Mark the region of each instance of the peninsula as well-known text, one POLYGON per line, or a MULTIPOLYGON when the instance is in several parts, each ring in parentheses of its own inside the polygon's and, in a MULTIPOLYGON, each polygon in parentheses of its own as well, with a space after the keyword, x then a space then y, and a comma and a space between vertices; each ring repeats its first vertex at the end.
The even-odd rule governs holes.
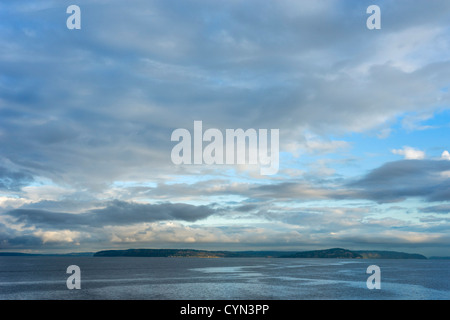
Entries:
POLYGON ((183 257, 202 258, 327 258, 350 259, 428 259, 420 254, 415 254, 391 251, 355 251, 339 248, 331 248, 331 249, 307 251, 218 251, 214 251, 187 249, 139 249, 117 250, 107 250, 96 252, 93 257, 174 257, 179 258, 183 257))

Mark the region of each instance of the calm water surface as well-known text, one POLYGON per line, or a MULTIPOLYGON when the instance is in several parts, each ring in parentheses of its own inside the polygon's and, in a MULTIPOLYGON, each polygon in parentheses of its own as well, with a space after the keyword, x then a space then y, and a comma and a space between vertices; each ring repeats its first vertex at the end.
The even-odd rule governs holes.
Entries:
POLYGON ((79 257, 0 257, 0 299, 90 299, 153 299, 176 300, 181 299, 196 300, 219 299, 277 300, 318 299, 450 299, 450 260, 369 260, 237 258, 215 259, 187 258, 79 257), (65 271, 69 265, 78 265, 81 270, 81 290, 67 290, 66 281, 69 276, 65 271), (377 264, 381 270, 381 290, 369 290, 366 285, 366 280, 370 275, 366 273, 367 266, 377 264))

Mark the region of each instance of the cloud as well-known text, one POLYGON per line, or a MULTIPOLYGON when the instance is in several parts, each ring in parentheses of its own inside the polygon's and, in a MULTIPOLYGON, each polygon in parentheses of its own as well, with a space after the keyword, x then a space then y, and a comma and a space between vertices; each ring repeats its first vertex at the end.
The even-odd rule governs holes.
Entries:
POLYGON ((64 242, 69 243, 74 243, 76 240, 80 235, 80 233, 75 231, 68 230, 54 231, 45 231, 39 230, 33 233, 33 235, 37 237, 42 239, 43 244, 55 242, 58 243, 64 242))
MULTIPOLYGON (((436 97, 441 97, 440 106, 449 100, 440 90, 446 83, 450 65, 444 56, 435 55, 433 60, 439 67, 431 66, 426 58, 415 61, 413 71, 397 67, 404 57, 419 56, 421 52, 446 52, 436 48, 448 42, 446 30, 434 26, 447 20, 443 14, 448 4, 418 4, 408 10, 408 18, 392 21, 395 28, 370 38, 360 16, 365 14, 365 5, 326 0, 322 5, 278 1, 263 5, 255 0, 245 2, 213 3, 206 0, 175 4, 167 1, 138 1, 131 7, 117 0, 110 3, 82 1, 78 4, 83 10, 83 28, 77 33, 61 29, 60 16, 65 14, 64 5, 51 0, 38 7, 28 0, 24 4, 25 10, 13 4, 5 5, 1 27, 7 31, 0 36, 0 41, 5 46, 0 56, 2 108, 0 114, 2 157, 56 183, 68 184, 97 191, 118 180, 155 179, 175 171, 170 161, 170 133, 176 128, 190 128, 194 120, 202 119, 206 125, 217 128, 281 128, 283 146, 323 153, 349 147, 346 141, 326 139, 327 135, 351 132, 364 132, 383 127, 401 114, 415 113, 426 105, 431 113, 437 108, 436 97), (420 39, 429 39, 424 45, 409 35, 423 29, 420 39), (404 46, 380 45, 387 38, 390 44, 402 39, 404 46), (427 21, 419 9, 436 14, 427 21), (23 20, 35 35, 23 32, 23 20), (317 139, 301 139, 309 133, 316 135, 317 139), (113 21, 112 16, 122 17, 113 21)), ((398 12, 400 5, 389 5, 389 11, 398 12)))
POLYGON ((450 213, 450 204, 439 204, 441 205, 437 205, 420 208, 420 212, 429 213, 447 214, 450 213))
POLYGON ((346 141, 338 140, 324 140, 314 135, 305 133, 304 141, 298 142, 293 142, 289 143, 286 147, 287 151, 291 150, 295 153, 299 150, 304 150, 309 153, 321 155, 331 153, 335 153, 342 150, 348 150, 350 147, 350 143, 346 141))
POLYGON ((83 213, 70 213, 33 209, 17 209, 4 213, 14 219, 15 223, 22 223, 29 227, 47 228, 54 229, 69 229, 96 228, 104 226, 125 225, 158 221, 168 221, 172 220, 189 221, 191 222, 203 219, 215 213, 216 209, 203 205, 197 206, 179 203, 144 204, 119 201, 118 200, 107 203, 105 207, 100 209, 93 209, 83 213))
POLYGON ((444 174, 450 170, 450 162, 441 160, 399 160, 401 161, 389 162, 373 170, 358 180, 348 184, 355 192, 359 192, 359 196, 379 202, 398 202, 413 197, 419 197, 429 201, 448 201, 450 194, 450 180, 444 174))
POLYGON ((279 200, 287 201, 312 200, 320 200, 338 198, 342 199, 351 198, 352 191, 338 186, 327 186, 325 181, 318 183, 316 176, 310 181, 303 179, 291 179, 290 181, 282 182, 254 183, 240 182, 230 183, 226 180, 207 180, 190 184, 179 183, 177 184, 161 184, 154 188, 147 188, 142 196, 157 197, 163 199, 168 199, 199 198, 199 199, 217 196, 236 196, 250 199, 254 201, 279 200))
POLYGON ((2 223, 0 223, 0 249, 20 248, 21 249, 26 248, 24 249, 31 248, 38 248, 42 245, 42 241, 36 236, 26 232, 20 231, 13 229, 2 223))
POLYGON ((402 148, 404 149, 393 149, 392 152, 393 154, 400 155, 404 156, 405 159, 411 160, 415 160, 424 159, 425 157, 425 152, 421 151, 422 150, 415 149, 411 147, 406 146, 402 148))
POLYGON ((25 170, 23 171, 16 171, 0 166, 0 189, 6 190, 17 191, 26 186, 30 184, 35 180, 32 174, 25 170))
POLYGON ((337 242, 346 244, 353 243, 357 243, 361 246, 377 247, 378 246, 382 248, 391 247, 393 246, 400 247, 407 250, 417 250, 417 246, 420 245, 422 249, 428 247, 445 247, 445 244, 450 240, 446 233, 438 234, 431 232, 418 232, 395 230, 381 230, 376 234, 353 234, 344 232, 335 236, 337 242))
POLYGON ((450 153, 446 150, 442 153, 441 158, 441 159, 446 160, 450 160, 450 153))

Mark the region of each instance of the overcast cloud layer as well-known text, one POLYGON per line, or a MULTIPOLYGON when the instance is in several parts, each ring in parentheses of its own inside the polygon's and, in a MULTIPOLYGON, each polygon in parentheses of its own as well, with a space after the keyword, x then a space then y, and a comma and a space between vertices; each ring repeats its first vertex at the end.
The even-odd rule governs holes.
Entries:
POLYGON ((181 247, 227 249, 273 248, 295 250, 341 246, 351 249, 399 250, 434 255, 449 255, 450 203, 449 125, 450 121, 450 1, 314 1, 282 0, 216 1, 202 0, 174 1, 76 1, 81 10, 82 30, 68 30, 66 8, 74 1, 4 1, 0 3, 0 251, 87 251, 114 248, 149 247, 181 247), (204 128, 280 129, 280 171, 275 176, 260 176, 259 169, 251 166, 217 165, 175 166, 171 160, 171 132, 179 127, 192 131, 194 120, 202 120, 204 128), (373 3, 381 6, 382 30, 368 30, 366 8, 373 3))

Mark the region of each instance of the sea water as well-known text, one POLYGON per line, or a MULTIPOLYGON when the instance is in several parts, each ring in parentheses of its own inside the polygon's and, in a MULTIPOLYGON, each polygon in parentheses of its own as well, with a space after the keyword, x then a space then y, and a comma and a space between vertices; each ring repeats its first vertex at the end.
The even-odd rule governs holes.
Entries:
POLYGON ((27 300, 31 299, 104 300, 120 299, 183 300, 274 300, 328 299, 397 299, 446 300, 450 299, 450 260, 423 260, 315 259, 227 258, 156 258, 134 257, 0 257, 0 299, 27 300), (368 289, 367 282, 368 277, 367 268, 371 265, 377 265, 380 269, 380 289, 368 289), (77 265, 80 270, 80 289, 68 289, 66 281, 72 275, 66 271, 69 265, 77 265))

